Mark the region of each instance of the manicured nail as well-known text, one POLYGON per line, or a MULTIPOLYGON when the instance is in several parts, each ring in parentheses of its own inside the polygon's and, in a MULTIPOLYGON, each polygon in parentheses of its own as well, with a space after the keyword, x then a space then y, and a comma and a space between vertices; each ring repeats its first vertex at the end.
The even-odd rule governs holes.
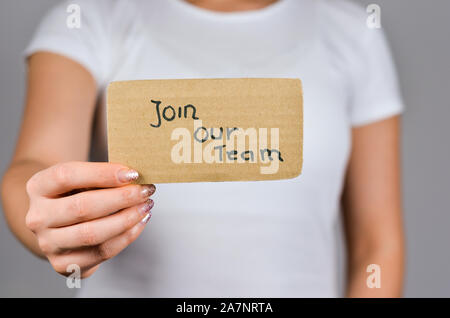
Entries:
POLYGON ((147 202, 142 205, 139 209, 140 213, 144 215, 145 214, 146 214, 153 208, 154 204, 153 200, 148 200, 147 202))
POLYGON ((139 174, 137 171, 128 169, 120 169, 118 173, 118 178, 120 182, 126 183, 137 180, 139 178, 139 174))
POLYGON ((152 214, 150 211, 141 221, 141 224, 145 225, 146 224, 150 221, 152 214))
POLYGON ((141 193, 144 198, 150 197, 155 192, 156 188, 153 184, 152 185, 144 186, 143 186, 141 193))

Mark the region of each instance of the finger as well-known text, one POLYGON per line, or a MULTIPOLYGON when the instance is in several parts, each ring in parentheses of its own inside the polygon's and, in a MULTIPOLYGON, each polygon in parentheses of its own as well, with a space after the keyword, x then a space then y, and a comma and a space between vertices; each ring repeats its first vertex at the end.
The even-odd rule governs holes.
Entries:
POLYGON ((51 242, 56 242, 57 246, 54 247, 59 250, 72 249, 88 246, 98 245, 130 229, 143 219, 150 211, 154 204, 152 200, 140 205, 125 209, 115 214, 94 220, 62 228, 50 229, 48 234, 51 242))
POLYGON ((139 175, 136 171, 130 169, 122 165, 109 163, 77 162, 68 162, 55 165, 49 168, 36 173, 27 183, 27 189, 30 195, 35 194, 45 196, 54 196, 64 194, 75 189, 88 188, 104 188, 122 186, 138 179, 139 175))
POLYGON ((98 268, 99 264, 112 258, 119 254, 120 252, 137 239, 142 232, 151 215, 150 215, 142 220, 130 229, 121 234, 106 241, 98 246, 88 247, 72 251, 71 253, 57 256, 51 259, 51 263, 56 271, 62 273, 66 271, 67 266, 74 264, 79 265, 83 278, 87 277, 98 268))
POLYGON ((80 193, 74 195, 52 200, 52 207, 47 209, 47 227, 61 227, 99 218, 120 210, 140 204, 148 200, 156 189, 154 185, 127 185, 123 187, 88 191, 80 193))
POLYGON ((55 271, 60 274, 67 277, 73 273, 73 265, 79 266, 81 277, 79 278, 86 278, 93 274, 98 268, 101 265, 99 264, 91 266, 81 266, 78 264, 88 264, 91 260, 91 252, 82 250, 78 250, 68 254, 59 255, 55 255, 48 258, 50 263, 55 271))
POLYGON ((81 277, 82 279, 90 277, 95 271, 99 268, 100 264, 97 265, 85 271, 82 271, 81 273, 81 277))

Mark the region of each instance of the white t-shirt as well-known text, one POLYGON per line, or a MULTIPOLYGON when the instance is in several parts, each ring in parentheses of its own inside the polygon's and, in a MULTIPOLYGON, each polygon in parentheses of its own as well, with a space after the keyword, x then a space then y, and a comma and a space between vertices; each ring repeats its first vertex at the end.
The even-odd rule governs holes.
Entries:
POLYGON ((299 78, 303 81, 304 97, 304 165, 302 175, 294 179, 281 181, 174 184, 157 185, 152 220, 139 238, 118 256, 102 265, 94 275, 83 282, 80 296, 195 297, 304 297, 338 297, 335 230, 339 214, 339 204, 351 143, 351 126, 363 125, 398 114, 402 108, 394 67, 382 30, 367 28, 365 10, 345 0, 282 0, 264 9, 237 13, 218 13, 198 8, 180 0, 78 0, 81 10, 81 29, 71 29, 66 26, 68 2, 59 5, 48 13, 25 52, 27 56, 37 51, 49 51, 70 57, 90 71, 98 83, 101 95, 94 148, 101 154, 106 154, 104 90, 109 81, 139 79, 254 77, 278 77, 299 78))

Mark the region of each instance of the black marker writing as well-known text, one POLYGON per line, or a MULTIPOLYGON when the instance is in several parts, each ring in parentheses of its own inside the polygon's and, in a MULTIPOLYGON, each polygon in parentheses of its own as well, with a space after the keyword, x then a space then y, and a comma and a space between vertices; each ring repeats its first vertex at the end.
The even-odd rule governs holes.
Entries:
MULTIPOLYGON (((170 105, 166 106, 162 111, 161 113, 160 108, 161 101, 150 100, 154 105, 155 103, 157 119, 157 123, 155 124, 149 124, 153 127, 156 128, 161 127, 162 121, 162 119, 169 122, 174 120, 176 117, 177 113, 174 107, 170 105)), ((178 107, 178 118, 182 118, 182 110, 183 108, 184 118, 188 118, 188 110, 191 109, 192 117, 192 119, 196 120, 200 119, 196 116, 196 108, 193 104, 188 104, 183 107, 178 107)))

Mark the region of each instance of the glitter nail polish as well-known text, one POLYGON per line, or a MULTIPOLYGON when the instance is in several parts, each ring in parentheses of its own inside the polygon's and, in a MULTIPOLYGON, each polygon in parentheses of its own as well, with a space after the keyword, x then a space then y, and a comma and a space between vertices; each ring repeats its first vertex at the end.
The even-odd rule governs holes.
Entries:
POLYGON ((121 169, 123 170, 119 170, 118 174, 118 178, 120 182, 126 183, 137 180, 139 178, 139 174, 137 171, 133 170, 125 169, 121 169))

